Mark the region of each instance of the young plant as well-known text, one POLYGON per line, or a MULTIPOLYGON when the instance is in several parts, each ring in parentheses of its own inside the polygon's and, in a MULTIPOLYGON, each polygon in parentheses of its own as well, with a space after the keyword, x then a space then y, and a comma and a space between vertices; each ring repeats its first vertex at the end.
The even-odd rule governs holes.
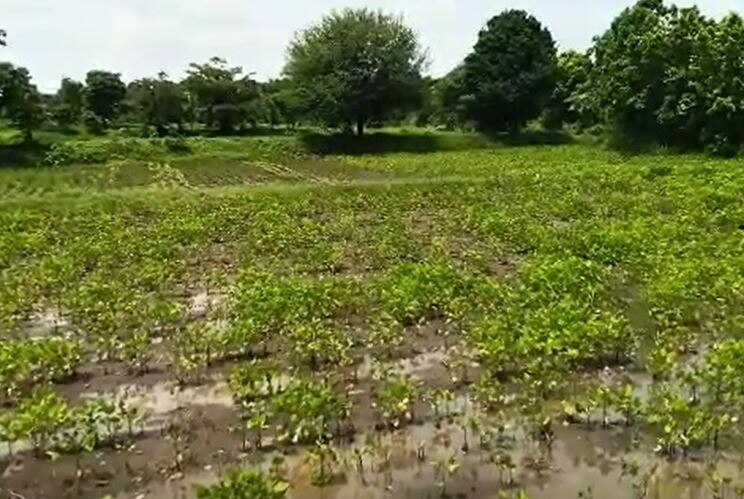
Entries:
POLYGON ((319 488, 323 488, 331 483, 335 476, 333 468, 338 462, 339 458, 338 454, 330 444, 318 441, 310 450, 308 456, 308 461, 312 464, 313 468, 311 479, 312 484, 319 488))
POLYGON ((413 421, 415 417, 414 412, 414 405, 419 392, 418 386, 408 376, 400 376, 387 380, 375 393, 375 406, 382 421, 386 425, 398 428, 404 424, 413 421))
POLYGON ((290 485, 280 477, 273 474, 268 475, 258 471, 238 469, 233 469, 226 474, 218 484, 208 487, 196 486, 197 499, 281 499, 285 498, 290 485))

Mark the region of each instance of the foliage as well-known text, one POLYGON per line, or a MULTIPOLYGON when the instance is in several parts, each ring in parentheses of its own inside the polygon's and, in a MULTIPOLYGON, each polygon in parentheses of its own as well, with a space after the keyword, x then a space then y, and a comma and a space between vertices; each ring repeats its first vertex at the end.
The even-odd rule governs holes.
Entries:
POLYGON ((401 20, 383 13, 363 9, 357 10, 347 9, 327 15, 316 25, 302 32, 290 45, 285 73, 297 89, 307 108, 322 122, 332 127, 356 127, 357 135, 362 135, 368 122, 385 119, 391 112, 409 107, 416 102, 420 86, 420 74, 425 60, 413 31, 405 26, 401 20))
POLYGON ((247 75, 243 75, 242 67, 229 67, 226 60, 216 57, 203 64, 192 63, 187 72, 187 76, 182 84, 187 91, 189 102, 195 116, 200 116, 208 127, 216 127, 221 133, 226 134, 232 132, 248 118, 251 104, 259 97, 258 85, 247 75))
POLYGON ((44 116, 40 95, 35 85, 31 84, 31 76, 27 69, 15 66, 9 63, 0 63, 0 116, 6 117, 15 123, 23 132, 25 141, 30 143, 33 139, 33 131, 42 123, 44 116))
POLYGON ((593 65, 591 57, 587 54, 569 50, 558 55, 555 79, 555 87, 542 119, 545 128, 559 128, 566 124, 578 124, 584 127, 591 125, 596 119, 587 108, 586 99, 587 88, 593 65))
POLYGON ((60 380, 72 375, 82 360, 82 349, 77 343, 57 338, 48 339, 9 341, 0 342, 0 387, 3 397, 13 400, 33 386, 60 380))
POLYGON ((696 7, 689 8, 667 7, 659 0, 641 0, 618 16, 608 31, 597 39, 592 52, 596 61, 589 88, 597 110, 605 114, 621 139, 637 143, 660 143, 682 148, 707 147, 717 153, 734 153, 742 143, 741 122, 744 112, 739 104, 743 86, 732 75, 741 70, 741 61, 732 51, 744 38, 744 22, 733 14, 717 22, 702 15, 696 7))
POLYGON ((120 74, 97 70, 88 72, 86 76, 84 97, 86 110, 90 112, 106 128, 110 125, 112 121, 118 117, 121 111, 121 107, 126 95, 126 87, 122 81, 120 74))
POLYGON ((552 91, 556 60, 556 49, 550 32, 533 17, 523 11, 510 10, 492 18, 480 33, 472 53, 465 58, 462 99, 468 117, 480 127, 489 130, 517 130, 541 112, 552 91))
POLYGON ((128 90, 130 105, 143 123, 153 127, 159 136, 165 135, 170 125, 181 125, 185 117, 185 98, 180 86, 168 79, 166 74, 162 73, 155 79, 147 78, 135 81, 129 85, 128 90))
POLYGON ((279 477, 272 474, 267 475, 261 472, 242 469, 234 469, 227 472, 218 484, 209 487, 199 486, 196 489, 198 499, 281 499, 285 497, 290 485, 279 477))
POLYGON ((381 311, 404 325, 410 325, 434 319, 443 318, 450 320, 461 317, 463 308, 473 307, 475 300, 488 301, 499 297, 498 285, 462 272, 450 266, 433 263, 424 264, 407 264, 391 268, 373 285, 372 293, 376 295, 381 311))
POLYGON ((474 328, 472 337, 486 363, 495 371, 508 372, 521 368, 533 358, 549 359, 553 366, 577 366, 595 363, 620 363, 634 352, 636 342, 628 325, 621 315, 608 309, 609 303, 603 304, 602 268, 577 258, 549 259, 537 259, 520 270, 520 284, 507 296, 505 306, 498 314, 474 328))
POLYGON ((414 417, 413 411, 415 403, 419 390, 415 383, 409 377, 401 376, 385 380, 380 388, 375 391, 375 406, 382 421, 386 424, 398 428, 404 424, 413 421, 414 417))
POLYGON ((296 443, 301 442, 309 442, 330 440, 333 434, 348 417, 348 410, 346 402, 337 396, 326 383, 302 379, 294 379, 271 400, 271 410, 276 420, 278 428, 283 431, 278 436, 280 441, 296 443))
POLYGON ((104 399, 91 399, 81 405, 73 406, 52 391, 39 389, 30 396, 22 400, 15 409, 0 419, 0 435, 10 443, 25 441, 30 442, 35 452, 41 456, 53 456, 57 452, 78 453, 93 450, 109 443, 116 438, 123 430, 128 428, 130 433, 137 414, 122 402, 109 401, 104 399))
POLYGON ((53 119, 59 124, 63 126, 70 126, 80 123, 83 115, 85 88, 83 84, 68 78, 64 78, 61 83, 60 87, 55 96, 53 102, 51 112, 53 119))
MULTIPOLYGON (((679 457, 732 454, 741 434, 744 278, 741 253, 741 196, 744 175, 725 161, 696 155, 644 154, 626 157, 596 146, 519 147, 298 159, 299 144, 290 138, 184 139, 194 157, 171 154, 163 141, 136 139, 82 139, 67 145, 130 157, 104 166, 1 170, 0 226, 0 332, 6 380, 24 379, 0 420, 1 440, 29 442, 28 433, 48 452, 76 452, 121 442, 127 416, 110 405, 32 399, 45 413, 33 412, 25 396, 64 378, 79 364, 74 347, 19 339, 36 324, 32 312, 53 309, 69 323, 64 327, 103 369, 140 371, 155 365, 190 383, 223 376, 226 359, 237 364, 227 380, 238 410, 233 426, 260 459, 267 439, 281 453, 288 445, 315 446, 316 479, 331 477, 335 444, 364 427, 358 414, 374 413, 381 429, 405 425, 425 399, 433 408, 415 419, 446 425, 465 406, 460 422, 471 450, 477 438, 503 474, 519 473, 507 453, 525 429, 539 442, 538 455, 565 434, 554 425, 561 406, 567 422, 636 437, 638 454, 652 449, 679 457), (246 174, 263 154, 274 168, 286 167, 302 177, 249 188, 246 174), (474 389, 477 406, 466 398, 459 371, 477 361, 484 376, 474 389), (417 365, 417 352, 447 356, 440 366, 417 365), (384 358, 384 377, 369 376, 369 357, 384 358), (206 287, 209 307, 197 315, 193 305, 206 287), (169 175, 190 182, 171 187, 153 183, 169 175), (447 335, 411 325, 432 320, 447 335), (146 156, 164 158, 156 168, 136 159, 146 156), (330 162, 346 177, 334 178, 323 169, 330 162), (19 366, 16 358, 34 359, 19 366)), ((395 462, 384 435, 374 456, 360 467, 386 468, 395 462)), ((416 459, 449 460, 420 441, 416 459)), ((201 437, 201 428, 183 425, 188 435, 173 446, 201 437)))

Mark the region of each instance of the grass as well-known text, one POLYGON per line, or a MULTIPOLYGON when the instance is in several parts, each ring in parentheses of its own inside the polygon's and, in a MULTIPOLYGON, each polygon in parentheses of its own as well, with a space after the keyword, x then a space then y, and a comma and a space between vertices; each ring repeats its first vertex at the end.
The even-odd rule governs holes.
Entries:
MULTIPOLYGON (((248 432, 286 431, 328 444, 351 426, 370 424, 360 414, 396 414, 376 424, 386 428, 426 416, 412 399, 445 389, 466 397, 471 389, 486 394, 488 406, 521 413, 519 425, 546 447, 556 438, 550 422, 609 421, 608 413, 623 414, 667 456, 723 447, 737 453, 741 435, 732 416, 744 408, 744 388, 732 373, 744 334, 743 171, 740 162, 660 153, 629 156, 584 144, 512 147, 483 142, 482 137, 444 134, 412 139, 404 133, 392 140, 371 136, 365 144, 308 146, 307 138, 273 137, 187 140, 189 153, 168 151, 163 143, 131 142, 131 155, 101 164, 0 169, 0 276, 0 335, 20 343, 30 316, 41 310, 56 310, 67 318, 87 359, 97 359, 110 369, 159 370, 180 383, 198 383, 215 375, 214 366, 248 357, 261 364, 266 358, 297 379, 272 394, 260 389, 262 407, 295 406, 291 425, 281 417, 290 409, 256 415, 251 406, 241 407, 243 446, 248 432), (384 362, 431 346, 434 341, 449 357, 446 377, 410 380, 384 362), (383 366, 369 381, 355 377, 372 398, 359 400, 341 388, 369 355, 383 366), (191 300, 201 290, 221 298, 201 317, 190 316, 191 300), (631 371, 652 385, 638 401, 640 388, 622 376, 631 371), (466 372, 474 360, 487 384, 475 385, 466 372), (308 374, 323 379, 317 394, 303 385, 308 374), (494 394, 514 389, 514 399, 494 394), (437 329, 431 339, 422 330, 437 329)), ((17 400, 28 387, 15 381, 12 396, 17 400)))

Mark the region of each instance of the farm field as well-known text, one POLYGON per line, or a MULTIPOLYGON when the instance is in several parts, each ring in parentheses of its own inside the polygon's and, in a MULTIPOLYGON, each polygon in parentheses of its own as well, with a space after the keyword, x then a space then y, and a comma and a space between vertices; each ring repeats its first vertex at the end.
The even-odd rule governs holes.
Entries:
POLYGON ((316 498, 744 498, 744 171, 741 161, 666 154, 623 155, 590 145, 496 147, 452 136, 440 152, 425 143, 398 143, 400 149, 313 154, 291 136, 192 142, 189 153, 129 149, 106 161, 66 156, 59 166, 0 168, 0 498, 226 498, 239 485, 261 498, 316 498))

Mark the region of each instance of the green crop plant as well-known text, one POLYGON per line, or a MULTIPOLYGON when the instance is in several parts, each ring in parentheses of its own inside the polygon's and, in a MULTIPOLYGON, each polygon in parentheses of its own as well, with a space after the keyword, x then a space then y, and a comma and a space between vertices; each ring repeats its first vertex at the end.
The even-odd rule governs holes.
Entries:
POLYGON ((62 380, 73 375, 82 360, 83 350, 79 343, 73 341, 57 338, 42 338, 44 339, 8 341, 0 343, 0 388, 5 399, 14 400, 36 385, 62 380))
POLYGON ((226 335, 216 324, 201 322, 196 322, 187 325, 176 333, 172 343, 171 360, 176 378, 180 383, 187 384, 202 379, 205 375, 206 370, 217 360, 224 358, 228 349, 226 335))
POLYGON ((355 308, 355 298, 358 294, 353 282, 334 279, 313 280, 297 278, 277 279, 263 273, 248 271, 239 277, 238 282, 233 292, 232 320, 233 324, 228 334, 232 344, 241 351, 246 352, 256 345, 265 343, 272 335, 286 333, 299 326, 310 323, 318 324, 339 317, 342 311, 355 308))
POLYGON ((709 416, 703 408, 693 405, 686 399, 666 386, 658 389, 648 403, 647 414, 648 423, 655 429, 657 436, 657 451, 670 456, 680 453, 687 455, 690 449, 706 445, 710 438, 711 422, 709 416))
POLYGON ((280 381, 279 371, 277 367, 270 362, 253 360, 253 361, 239 364, 232 369, 228 382, 231 391, 235 400, 241 403, 267 399, 279 393, 283 390, 280 381))
POLYGON ((634 424, 642 414, 643 408, 643 403, 640 397, 635 394, 635 386, 630 382, 625 382, 614 388, 611 402, 613 406, 625 419, 626 425, 630 426, 634 424))
POLYGON ((351 364, 350 353, 353 343, 351 336, 344 331, 335 329, 330 325, 319 322, 310 322, 308 323, 299 323, 288 328, 286 338, 290 341, 292 357, 301 365, 305 365, 314 370, 330 366, 336 367, 341 366, 347 366, 351 364))
POLYGON ((440 424, 441 419, 448 419, 451 415, 451 405, 455 398, 455 394, 452 390, 439 388, 427 391, 424 395, 425 398, 433 412, 437 424, 440 424))
POLYGON ((335 449, 329 444, 322 442, 317 442, 310 450, 308 454, 308 458, 313 470, 311 478, 312 484, 318 487, 323 488, 331 483, 336 475, 333 469, 339 461, 339 456, 335 449))
POLYGON ((254 449, 259 450, 263 447, 263 436, 266 430, 270 428, 269 423, 274 417, 272 410, 268 403, 263 400, 249 402, 245 401, 241 403, 241 419, 240 428, 242 436, 242 448, 245 453, 248 447, 248 434, 253 431, 254 439, 254 449))
POLYGON ((383 380, 383 384, 374 391, 374 404, 381 422, 385 426, 390 426, 397 428, 414 421, 415 417, 414 410, 414 406, 420 391, 418 386, 410 377, 404 376, 399 376, 383 380))
POLYGON ((382 316, 373 321, 370 326, 369 341, 374 350, 377 358, 390 359, 394 357, 396 352, 402 347, 406 339, 405 328, 400 325, 396 320, 384 314, 382 316))
POLYGON ((256 499, 284 499, 289 489, 289 484, 278 476, 271 474, 265 474, 259 471, 240 469, 234 469, 227 472, 218 484, 209 487, 201 486, 196 486, 196 492, 198 499, 241 499, 245 498, 256 499))
POLYGON ((457 457, 453 455, 449 457, 436 460, 431 463, 435 476, 439 480, 438 484, 441 490, 441 497, 448 497, 447 489, 448 481, 457 474, 460 469, 461 463, 457 461, 457 457))
POLYGON ((424 263, 422 264, 407 264, 392 268, 373 284, 371 292, 382 312, 404 325, 411 325, 439 318, 451 321, 465 316, 476 308, 479 301, 485 302, 498 297, 498 286, 487 287, 478 277, 448 265, 437 263, 424 263))
POLYGON ((499 313, 478 322, 471 330, 470 339, 483 361, 496 373, 507 374, 517 372, 528 359, 550 359, 554 366, 577 367, 623 363, 635 352, 637 341, 628 323, 618 311, 613 311, 609 300, 604 298, 606 293, 601 266, 576 258, 559 259, 553 257, 534 260, 520 269, 517 285, 505 296, 503 308, 499 313))
MULTIPOLYGON (((75 394, 91 375, 91 387, 151 369, 167 373, 183 383, 221 382, 225 372, 236 407, 236 436, 260 458, 270 437, 281 451, 286 444, 325 445, 363 425, 350 417, 350 402, 372 403, 381 427, 402 426, 424 400, 430 408, 417 418, 463 425, 471 450, 476 442, 470 421, 455 419, 453 398, 470 397, 465 414, 486 412, 478 430, 494 454, 514 447, 527 430, 544 444, 564 434, 554 426, 563 401, 565 421, 597 432, 628 433, 642 462, 655 441, 661 454, 684 457, 737 455, 741 437, 744 279, 741 254, 744 174, 736 162, 664 153, 626 155, 585 144, 415 153, 390 151, 372 155, 296 158, 305 146, 296 138, 271 138, 187 139, 191 156, 171 152, 161 143, 78 144, 58 151, 62 163, 120 154, 135 155, 114 163, 49 169, 4 167, 0 173, 0 402, 0 438, 15 448, 34 439, 45 453, 108 451, 138 419, 132 408, 88 405, 85 397, 69 402, 48 390, 75 394), (416 381, 399 377, 397 360, 443 349, 456 356, 447 373, 415 369, 416 381), (204 289, 210 297, 218 290, 226 299, 200 317, 188 308, 191 295, 204 289), (369 376, 369 363, 383 360, 388 367, 381 377, 369 376), (471 382, 475 372, 485 375, 477 384, 453 383, 446 374, 471 382), (65 327, 54 333, 51 316, 64 317, 65 327), (162 173, 148 170, 147 162, 169 165, 162 173), (349 381, 350 362, 356 365, 360 375, 349 381), (183 186, 155 184, 165 178, 183 186)), ((191 440, 199 438, 183 409, 170 415, 174 468, 188 474, 191 440)), ((409 426, 403 434, 416 433, 417 461, 436 458, 437 450, 409 426)), ((378 458, 389 477, 396 461, 394 451, 384 446, 378 458)), ((39 463, 40 476, 51 477, 66 464, 39 463)), ((512 469, 504 457, 503 483, 512 469)), ((354 417, 370 411, 354 407, 354 417)), ((115 468, 122 460, 105 459, 115 468)))
POLYGON ((328 384, 302 379, 293 379, 285 388, 271 398, 270 409, 275 416, 274 421, 275 427, 280 428, 281 432, 278 436, 280 441, 295 443, 301 443, 330 440, 336 435, 340 435, 344 430, 344 426, 349 416, 349 408, 347 402, 336 395, 328 384))
POLYGON ((126 428, 132 436, 132 427, 138 416, 136 410, 128 406, 122 401, 111 401, 103 399, 90 399, 79 405, 72 405, 55 393, 47 389, 38 389, 28 397, 21 400, 17 406, 0 418, 0 433, 10 446, 18 441, 29 441, 38 456, 52 456, 59 452, 77 454, 81 452, 89 452, 112 443, 126 428))
POLYGON ((13 435, 21 439, 27 439, 31 444, 36 454, 43 456, 54 448, 60 432, 69 425, 72 418, 72 411, 67 403, 51 391, 36 390, 28 399, 23 400, 13 412, 13 416, 7 419, 13 424, 11 431, 6 430, 4 433, 13 435))

